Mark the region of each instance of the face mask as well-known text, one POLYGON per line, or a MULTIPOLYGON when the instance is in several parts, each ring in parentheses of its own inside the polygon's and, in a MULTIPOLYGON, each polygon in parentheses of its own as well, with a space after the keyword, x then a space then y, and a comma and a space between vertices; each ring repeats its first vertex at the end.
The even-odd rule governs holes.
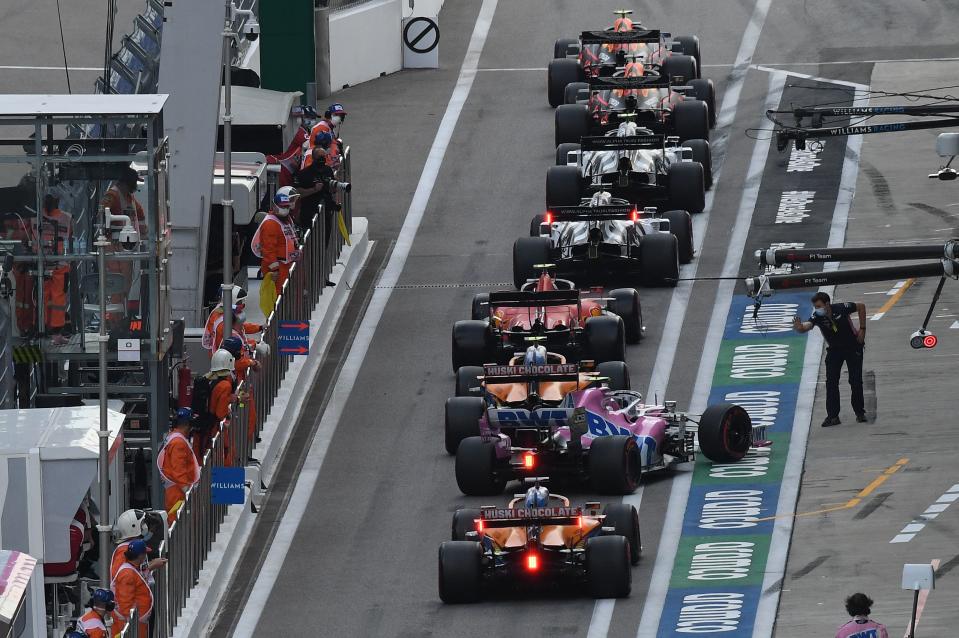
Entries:
POLYGON ((331 117, 331 121, 335 126, 341 124, 342 120, 341 116, 337 115, 334 115, 331 117))
POLYGON ((245 321, 246 317, 245 313, 240 312, 242 313, 237 313, 235 316, 236 320, 241 323, 245 321))
POLYGON ((304 119, 302 125, 304 129, 309 130, 314 126, 315 122, 313 119, 304 119))
POLYGON ((153 534, 151 530, 147 530, 143 532, 142 536, 142 540, 147 541, 151 539, 153 534))
POLYGON ((814 309, 814 315, 818 317, 825 317, 826 315, 826 309, 821 307, 818 307, 814 309))

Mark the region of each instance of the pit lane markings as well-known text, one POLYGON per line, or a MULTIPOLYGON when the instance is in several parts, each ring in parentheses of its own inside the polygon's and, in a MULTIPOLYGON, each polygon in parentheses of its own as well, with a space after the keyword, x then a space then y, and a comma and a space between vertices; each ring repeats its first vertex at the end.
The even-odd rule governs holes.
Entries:
POLYGON ((869 87, 864 84, 811 75, 769 66, 757 64, 753 64, 750 68, 770 73, 781 73, 789 76, 817 82, 827 83, 850 87, 856 89, 866 89, 869 87))
POLYGON ((917 534, 923 530, 927 522, 936 518, 950 506, 954 502, 959 499, 959 484, 955 484, 943 494, 921 514, 904 527, 890 542, 891 544, 896 543, 903 543, 910 542, 917 534))
POLYGON ((881 485, 891 476, 900 470, 910 460, 907 458, 901 458, 895 463, 887 468, 868 485, 857 493, 856 496, 850 499, 844 503, 808 512, 783 514, 760 518, 755 519, 756 522, 768 521, 783 518, 797 518, 810 516, 844 510, 853 508, 860 504, 863 499, 867 497, 881 485))
POLYGON ((875 321, 880 320, 902 297, 905 293, 915 282, 916 278, 911 278, 897 284, 886 294, 891 294, 891 298, 873 315, 869 319, 875 321))

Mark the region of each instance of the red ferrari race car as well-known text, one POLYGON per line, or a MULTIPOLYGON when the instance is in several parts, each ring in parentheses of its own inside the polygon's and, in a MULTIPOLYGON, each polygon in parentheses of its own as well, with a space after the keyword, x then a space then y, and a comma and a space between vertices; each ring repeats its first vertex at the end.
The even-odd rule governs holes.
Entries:
POLYGON ((466 603, 479 601, 485 593, 548 587, 577 589, 594 598, 627 597, 631 591, 631 566, 638 564, 642 551, 638 511, 634 506, 623 503, 611 503, 601 509, 600 502, 588 502, 581 506, 572 506, 568 497, 551 493, 541 483, 545 476, 530 480, 535 484, 524 494, 515 495, 506 507, 484 506, 478 509, 459 509, 454 514, 452 522, 452 540, 441 543, 438 559, 438 578, 439 596, 444 603, 466 603))
POLYGON ((452 363, 454 372, 463 366, 481 366, 486 363, 505 363, 517 354, 522 354, 533 341, 563 355, 572 362, 585 358, 600 361, 620 361, 625 359, 625 343, 639 343, 643 335, 642 311, 638 291, 631 288, 622 288, 603 293, 601 288, 585 293, 577 290, 573 282, 553 277, 549 271, 551 264, 538 263, 535 267, 541 273, 538 278, 526 280, 519 291, 506 291, 477 294, 472 301, 472 319, 458 321, 453 325, 452 342, 452 363))

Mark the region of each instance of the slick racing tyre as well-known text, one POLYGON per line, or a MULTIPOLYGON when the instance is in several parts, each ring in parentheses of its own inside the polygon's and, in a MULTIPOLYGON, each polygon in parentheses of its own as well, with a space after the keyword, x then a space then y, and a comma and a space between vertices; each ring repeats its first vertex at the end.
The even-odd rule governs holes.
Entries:
POLYGON ((680 263, 684 264, 692 262, 694 251, 692 231, 692 220, 690 214, 684 210, 671 210, 663 213, 663 217, 669 221, 670 233, 676 237, 678 246, 680 263))
POLYGON ((697 78, 701 77, 702 63, 700 46, 700 42, 698 36, 673 36, 672 42, 680 44, 681 49, 680 53, 695 58, 697 69, 697 78))
POLYGON ((578 143, 565 143, 559 145, 556 150, 556 166, 567 166, 570 160, 569 153, 575 151, 580 151, 582 146, 578 143))
POLYGON ((477 530, 475 521, 481 517, 482 513, 480 509, 469 508, 455 510, 452 520, 451 540, 456 541, 461 541, 466 540, 466 532, 477 530))
POLYGON ((748 413, 740 406, 728 403, 722 403, 708 407, 701 417, 698 430, 699 447, 703 455, 715 463, 734 463, 742 460, 752 445, 752 424, 748 413))
POLYGON ((456 370, 456 387, 455 396, 460 397, 475 397, 482 396, 475 391, 481 388, 481 382, 479 379, 484 373, 484 369, 479 366, 462 366, 456 370))
POLYGON ((637 344, 643 337, 643 318, 639 292, 632 288, 620 288, 608 292, 610 299, 607 304, 607 310, 618 316, 623 320, 626 344, 637 344))
POLYGON ((489 319, 490 315, 488 301, 489 303, 489 293, 479 293, 474 295, 471 306, 471 319, 476 320, 485 321, 489 319))
POLYGON ((545 223, 546 215, 542 213, 534 215, 530 223, 530 237, 541 237, 541 232, 542 224, 545 223))
POLYGON ((693 139, 709 139, 709 122, 708 107, 706 103, 691 99, 686 99, 674 105, 671 112, 673 133, 680 138, 681 143, 693 139))
POLYGON ((462 440, 456 451, 455 466, 455 475, 458 487, 463 494, 473 496, 489 496, 501 494, 506 484, 506 480, 498 478, 495 474, 496 455, 493 443, 477 436, 462 440))
POLYGON ((564 104, 586 104, 588 101, 588 92, 585 96, 581 91, 588 91, 589 85, 584 82, 575 82, 567 85, 564 92, 564 104))
POLYGON ((452 366, 454 371, 465 365, 481 366, 492 361, 493 345, 492 334, 488 324, 484 321, 472 320, 462 320, 454 323, 452 334, 452 366))
POLYGON ((597 364, 596 370, 599 376, 607 378, 606 383, 611 390, 631 390, 628 368, 625 362, 621 361, 608 361, 597 364))
POLYGON ((584 72, 578 60, 562 58, 550 61, 548 67, 548 98, 550 106, 557 107, 564 103, 566 85, 575 82, 581 82, 584 78, 584 72))
POLYGON ((552 166, 547 168, 546 189, 546 208, 565 206, 578 206, 581 201, 582 180, 578 166, 552 166))
POLYGON ((692 56, 673 53, 662 62, 661 69, 661 74, 670 80, 670 84, 674 84, 676 78, 682 78, 682 85, 688 85, 689 82, 699 77, 699 74, 696 60, 692 56))
MULTIPOLYGON (((642 547, 638 512, 634 506, 624 503, 610 503, 604 510, 605 519, 602 527, 613 527, 616 534, 625 537, 629 543, 631 564, 635 565, 640 562, 642 547)), ((469 510, 457 510, 457 514, 469 510)), ((454 528, 456 519, 454 517, 454 528)))
POLYGON ((594 438, 589 449, 587 467, 592 488, 598 493, 621 495, 633 493, 640 484, 642 468, 639 446, 632 435, 605 435, 594 438))
POLYGON ((678 284, 679 270, 679 256, 678 243, 676 237, 670 233, 651 233, 642 238, 639 249, 639 260, 643 284, 647 286, 669 286, 674 287, 678 284))
POLYGON ((668 174, 669 207, 687 211, 691 214, 701 213, 705 207, 705 187, 703 166, 698 162, 681 161, 670 164, 667 170, 668 174))
POLYGON ((706 190, 711 189, 713 184, 713 177, 711 155, 711 149, 708 141, 700 139, 688 140, 682 144, 692 150, 693 160, 701 164, 703 168, 704 184, 706 190))
POLYGON ((625 361, 625 329, 623 319, 617 316, 607 315, 601 315, 587 318, 584 327, 584 358, 591 359, 599 363, 606 361, 625 361))
POLYGON ((463 440, 472 436, 477 438, 480 434, 479 422, 484 413, 485 407, 483 398, 474 396, 457 396, 447 399, 445 406, 445 419, 444 423, 445 441, 445 448, 448 454, 455 455, 459 446, 463 440))
POLYGON ((513 244, 513 275, 515 287, 519 290, 530 279, 535 279, 538 274, 537 265, 550 263, 550 239, 545 237, 520 237, 513 244))
POLYGON ((578 46, 579 42, 577 38, 560 38, 555 41, 554 46, 554 59, 565 59, 569 54, 569 48, 572 44, 578 46))
POLYGON ((628 597, 631 592, 631 557, 629 543, 625 537, 617 535, 588 538, 586 545, 585 558, 587 587, 592 598, 619 598, 628 597))
POLYGON ((446 604, 473 603, 480 599, 481 588, 482 552, 480 544, 474 541, 445 541, 439 546, 438 561, 438 586, 440 599, 446 604))
POLYGON ((589 129, 589 107, 585 104, 561 104, 555 111, 555 134, 554 145, 558 146, 563 143, 579 143, 582 137, 588 135, 589 129))
POLYGON ((692 95, 698 100, 707 104, 708 110, 708 122, 710 128, 715 128, 717 117, 715 95, 715 87, 711 79, 695 79, 688 83, 693 89, 692 95))

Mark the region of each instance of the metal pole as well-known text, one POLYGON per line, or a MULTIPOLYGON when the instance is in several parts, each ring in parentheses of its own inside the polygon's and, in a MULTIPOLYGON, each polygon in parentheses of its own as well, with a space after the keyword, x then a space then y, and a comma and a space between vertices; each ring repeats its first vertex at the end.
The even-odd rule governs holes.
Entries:
POLYGON ((908 638, 915 638, 915 629, 917 612, 919 595, 920 590, 915 588, 914 593, 911 617, 911 621, 910 621, 908 638))
POLYGON ((222 287, 223 333, 224 339, 232 335, 233 324, 232 307, 232 288, 233 284, 232 261, 233 205, 231 188, 232 174, 231 158, 232 132, 231 92, 232 88, 231 70, 232 66, 232 43, 234 35, 232 24, 233 20, 233 7, 232 0, 225 0, 225 18, 223 35, 224 109, 224 130, 223 134, 224 150, 223 154, 224 162, 223 176, 224 182, 224 197, 222 201, 223 221, 223 283, 222 287))
POLYGON ((106 214, 95 243, 98 255, 99 287, 99 395, 100 417, 98 434, 99 438, 99 497, 100 519, 97 526, 99 533, 99 562, 101 587, 105 589, 110 588, 110 558, 113 553, 108 551, 112 526, 109 503, 109 438, 107 396, 107 356, 108 336, 106 328, 106 249, 109 244, 106 235, 106 214))

